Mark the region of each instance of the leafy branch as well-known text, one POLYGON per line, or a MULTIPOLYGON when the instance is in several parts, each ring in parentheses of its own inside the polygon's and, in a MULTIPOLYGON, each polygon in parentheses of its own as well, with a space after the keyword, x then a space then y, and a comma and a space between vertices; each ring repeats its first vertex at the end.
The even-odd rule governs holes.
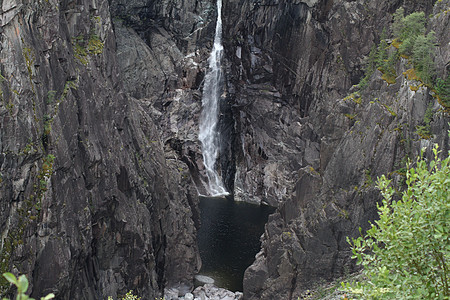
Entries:
MULTIPOLYGON (((3 276, 12 284, 16 286, 17 290, 16 300, 35 300, 24 293, 28 290, 29 284, 28 280, 25 275, 22 275, 17 278, 14 274, 7 272, 9 273, 4 273, 3 276)), ((43 300, 47 300, 55 298, 55 294, 51 293, 46 296, 39 299, 43 300)), ((4 298, 2 299, 4 300, 8 300, 10 299, 4 298)))

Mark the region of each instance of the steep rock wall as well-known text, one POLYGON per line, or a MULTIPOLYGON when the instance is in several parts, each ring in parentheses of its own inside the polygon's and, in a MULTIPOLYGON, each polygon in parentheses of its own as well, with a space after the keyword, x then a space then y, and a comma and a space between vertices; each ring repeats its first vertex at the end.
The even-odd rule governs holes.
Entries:
POLYGON ((381 79, 381 73, 376 71, 370 80, 368 89, 358 94, 351 94, 364 73, 364 63, 372 45, 379 42, 381 29, 390 25, 392 13, 403 4, 408 12, 422 10, 433 14, 428 27, 436 31, 439 44, 437 61, 440 75, 445 74, 448 63, 448 14, 437 13, 449 6, 447 1, 439 1, 433 11, 434 1, 236 1, 226 3, 225 46, 230 63, 229 84, 237 128, 235 196, 258 203, 266 202, 279 207, 278 212, 271 217, 263 237, 263 246, 254 263, 246 272, 244 280, 244 294, 246 299, 295 299, 318 279, 332 279, 354 269, 345 236, 357 236, 359 227, 366 229, 369 221, 376 218, 376 204, 381 198, 373 182, 379 175, 390 174, 397 183, 403 179, 399 171, 404 165, 406 157, 416 157, 423 146, 439 143, 444 154, 450 148, 447 133, 449 119, 427 89, 421 88, 416 91, 409 86, 416 84, 407 80, 402 74, 409 66, 405 59, 396 66, 398 77, 395 84, 390 85, 381 79), (422 139, 416 132, 416 126, 423 123, 426 107, 433 107, 432 138, 428 140, 422 139))
MULTIPOLYGON (((127 97, 122 91, 122 85, 116 58, 116 42, 107 1, 21 1, 10 0, 1 2, 0 59, 1 80, 0 187, 1 203, 0 218, 2 233, 1 272, 10 271, 27 274, 30 279, 32 295, 36 297, 54 291, 59 299, 96 299, 123 294, 131 289, 148 299, 158 297, 165 286, 184 284, 190 286, 199 262, 196 245, 193 212, 196 208, 197 196, 183 162, 165 156, 160 136, 151 118, 140 102, 127 97)), ((2 293, 7 292, 7 285, 2 282, 2 293)))

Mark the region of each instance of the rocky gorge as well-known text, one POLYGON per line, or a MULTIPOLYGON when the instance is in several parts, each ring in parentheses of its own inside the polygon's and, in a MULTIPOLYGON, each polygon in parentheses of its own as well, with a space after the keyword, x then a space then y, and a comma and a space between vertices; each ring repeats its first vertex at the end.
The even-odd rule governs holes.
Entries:
MULTIPOLYGON (((202 268, 195 236, 199 227, 198 194, 205 194, 207 183, 198 136, 203 82, 214 35, 216 13, 215 0, 4 0, 0 2, 0 126, 0 222, 2 231, 0 270, 27 275, 34 298, 53 291, 59 299, 103 299, 123 295, 130 290, 144 299, 175 298, 193 290, 193 276, 202 268)), ((449 0, 223 0, 224 94, 220 109, 220 157, 218 166, 225 185, 237 200, 277 207, 267 222, 260 252, 245 273, 243 295, 217 290, 218 299, 295 299, 320 280, 331 280, 356 269, 345 237, 359 235, 358 228, 366 229, 376 217, 376 203, 382 198, 373 181, 385 173, 401 186, 402 170, 407 159, 416 157, 423 147, 438 143, 445 154, 450 148, 448 111, 434 98, 432 90, 403 74, 411 67, 403 57, 395 65, 397 77, 389 84, 378 69, 371 75, 364 90, 356 86, 364 76, 371 48, 382 40, 382 27, 389 29, 394 11, 403 6, 407 12, 424 11, 427 16, 427 30, 434 30, 437 43, 435 58, 437 75, 447 79, 450 69, 449 0), (423 125, 427 110, 432 112, 428 136, 418 135, 417 127, 423 125)), ((206 300, 213 288, 200 287, 191 295, 206 300)), ((4 280, 0 284, 3 296, 13 293, 4 280)))

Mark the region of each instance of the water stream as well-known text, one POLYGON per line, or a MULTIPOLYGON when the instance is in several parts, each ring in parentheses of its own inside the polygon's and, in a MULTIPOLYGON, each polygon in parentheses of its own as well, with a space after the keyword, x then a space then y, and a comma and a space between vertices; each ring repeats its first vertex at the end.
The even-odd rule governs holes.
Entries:
POLYGON ((223 74, 221 68, 221 61, 223 53, 222 38, 222 18, 221 14, 222 6, 222 0, 217 0, 217 18, 214 42, 212 51, 208 60, 209 66, 208 70, 205 76, 205 81, 203 90, 202 105, 202 111, 199 124, 199 139, 202 145, 202 151, 204 163, 208 180, 208 191, 211 196, 223 196, 228 194, 216 169, 216 161, 219 153, 218 136, 217 126, 219 117, 219 103, 223 90, 224 85, 223 74))

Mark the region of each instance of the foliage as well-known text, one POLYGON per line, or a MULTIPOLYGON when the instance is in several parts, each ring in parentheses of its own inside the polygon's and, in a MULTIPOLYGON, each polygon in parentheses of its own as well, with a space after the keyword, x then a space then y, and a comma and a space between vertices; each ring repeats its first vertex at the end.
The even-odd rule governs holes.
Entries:
POLYGON ((385 27, 381 33, 380 42, 377 46, 373 45, 369 54, 368 60, 365 69, 365 76, 363 77, 358 85, 359 88, 363 90, 367 85, 369 79, 377 68, 379 70, 383 73, 388 73, 392 82, 392 77, 394 77, 394 83, 396 75, 393 66, 392 61, 394 57, 388 55, 389 44, 386 42, 387 36, 385 27))
POLYGON ((74 51, 74 57, 80 61, 84 65, 88 65, 88 56, 101 54, 104 48, 104 44, 99 37, 95 32, 91 32, 87 41, 84 35, 80 35, 72 38, 72 44, 74 51))
POLYGON ((426 19, 423 12, 415 12, 405 16, 403 8, 399 8, 394 14, 394 20, 392 27, 394 38, 399 41, 398 54, 407 58, 411 58, 414 68, 419 80, 429 86, 433 86, 433 80, 435 77, 435 65, 434 61, 435 43, 434 31, 425 35, 426 30, 425 27, 426 19))
POLYGON ((436 81, 435 90, 441 105, 443 105, 445 108, 450 109, 450 74, 448 74, 445 80, 439 77, 436 81))
POLYGON ((390 182, 383 175, 378 181, 378 185, 384 198, 381 205, 377 205, 380 219, 374 222, 365 235, 351 241, 353 256, 363 268, 365 281, 353 284, 343 283, 344 290, 354 297, 361 299, 450 299, 449 278, 450 236, 450 170, 450 156, 443 160, 438 159, 438 146, 433 149, 435 158, 428 163, 423 157, 419 157, 415 167, 407 166, 406 181, 407 188, 403 193, 401 199, 397 201, 393 200, 394 189, 389 186, 390 182))
POLYGON ((365 69, 365 74, 359 82, 358 87, 362 90, 367 87, 370 78, 376 69, 383 73, 381 78, 390 84, 395 83, 397 75, 395 69, 397 63, 400 57, 406 58, 414 67, 406 72, 409 80, 416 80, 422 83, 418 86, 411 86, 411 90, 417 91, 419 87, 425 86, 431 89, 435 92, 435 96, 447 112, 450 112, 450 76, 446 75, 442 78, 436 78, 436 64, 434 60, 436 46, 435 43, 435 33, 432 31, 426 34, 426 18, 424 12, 415 12, 404 17, 404 8, 399 8, 393 15, 393 24, 391 25, 392 35, 392 41, 389 45, 387 38, 386 29, 381 34, 379 44, 373 46, 369 54, 365 69))
MULTIPOLYGON (((17 278, 11 273, 8 272, 3 274, 3 276, 7 281, 16 286, 17 290, 16 300, 35 300, 27 295, 26 294, 27 289, 28 291, 29 284, 28 280, 25 275, 22 275, 17 278)), ((120 300, 139 300, 142 298, 133 294, 131 290, 125 294, 120 300)), ((39 299, 42 300, 47 300, 55 298, 55 294, 51 293, 46 296, 39 299)), ((108 297, 108 300, 112 300, 112 297, 108 297)), ((8 300, 10 299, 4 298, 1 300, 8 300)))
POLYGON ((100 54, 103 52, 104 44, 99 37, 99 36, 93 33, 90 36, 88 43, 87 48, 88 53, 94 55, 100 54))
POLYGON ((374 45, 373 45, 369 54, 368 61, 365 68, 365 75, 361 80, 358 85, 358 87, 362 90, 366 88, 368 84, 368 82, 370 78, 376 69, 376 65, 375 62, 378 50, 378 48, 374 45))
MULTIPOLYGON (((132 290, 130 290, 130 291, 126 293, 123 297, 120 298, 120 300, 139 300, 142 298, 140 297, 139 297, 135 295, 134 295, 132 290)), ((108 300, 112 300, 114 299, 110 296, 109 295, 108 300)))
MULTIPOLYGON (((22 275, 17 278, 13 274, 8 272, 9 273, 4 273, 3 276, 12 284, 16 286, 17 290, 16 300, 34 300, 34 299, 25 294, 27 290, 29 285, 28 280, 25 275, 22 275)), ((55 294, 51 293, 46 296, 39 299, 43 300, 47 300, 55 298, 55 294)), ((3 298, 3 300, 8 300, 7 298, 3 298)))
POLYGON ((47 190, 47 182, 51 177, 53 173, 53 164, 55 159, 55 155, 50 154, 43 158, 43 162, 41 170, 37 177, 39 181, 39 190, 36 196, 39 200, 41 200, 47 190))
POLYGON ((388 58, 384 60, 378 68, 383 74, 382 78, 390 84, 395 84, 397 75, 395 69, 395 65, 398 60, 398 52, 396 51, 390 54, 389 54, 388 58))
POLYGON ((417 126, 417 134, 422 138, 427 139, 431 138, 432 133, 431 132, 431 128, 430 124, 433 117, 433 108, 432 104, 430 104, 427 109, 424 116, 424 122, 423 120, 424 125, 421 125, 417 126))
POLYGON ((412 51, 412 61, 417 74, 426 85, 432 85, 433 81, 433 77, 435 77, 435 66, 433 58, 435 49, 434 40, 434 32, 431 32, 426 35, 419 35, 415 40, 414 45, 412 51))
POLYGON ((418 36, 423 36, 425 32, 425 16, 423 12, 415 12, 403 18, 404 12, 403 8, 399 8, 394 14, 394 22, 392 25, 393 35, 401 41, 402 43, 399 48, 400 54, 402 55, 411 56, 415 41, 418 36))
POLYGON ((387 52, 387 48, 388 50, 389 46, 386 40, 387 38, 386 30, 384 27, 380 38, 380 42, 377 48, 376 63, 376 67, 378 67, 382 66, 384 62, 388 57, 387 52))

